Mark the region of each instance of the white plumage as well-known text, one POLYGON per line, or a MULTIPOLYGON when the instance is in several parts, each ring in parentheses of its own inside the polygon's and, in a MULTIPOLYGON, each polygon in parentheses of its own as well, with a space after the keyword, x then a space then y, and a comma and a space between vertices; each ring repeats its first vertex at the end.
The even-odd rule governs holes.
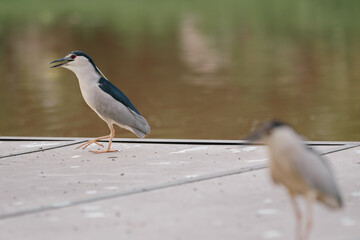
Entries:
POLYGON ((103 139, 110 138, 107 150, 99 151, 92 151, 96 153, 110 152, 111 143, 115 133, 113 126, 115 124, 136 134, 137 136, 142 138, 150 132, 150 127, 146 120, 137 110, 128 98, 121 91, 108 81, 96 66, 91 58, 84 53, 79 51, 73 51, 63 58, 56 60, 50 63, 55 63, 62 62, 52 67, 56 67, 60 66, 69 69, 75 73, 79 81, 80 90, 85 101, 91 109, 97 113, 108 125, 110 129, 110 134, 107 136, 97 138, 89 141, 79 146, 85 148, 93 143, 100 145, 96 141, 103 139))

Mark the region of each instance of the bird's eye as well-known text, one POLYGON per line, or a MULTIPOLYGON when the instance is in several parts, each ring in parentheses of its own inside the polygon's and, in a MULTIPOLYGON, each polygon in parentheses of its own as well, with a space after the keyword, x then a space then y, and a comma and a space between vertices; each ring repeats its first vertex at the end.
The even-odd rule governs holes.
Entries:
POLYGON ((76 57, 76 55, 72 54, 70 57, 73 59, 77 58, 76 57))

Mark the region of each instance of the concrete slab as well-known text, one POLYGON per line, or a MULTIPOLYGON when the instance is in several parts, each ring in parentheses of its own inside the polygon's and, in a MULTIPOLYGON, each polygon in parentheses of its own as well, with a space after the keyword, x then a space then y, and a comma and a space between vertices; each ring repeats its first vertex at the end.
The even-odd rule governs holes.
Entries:
MULTIPOLYGON (((262 146, 239 145, 239 141, 210 141, 172 140, 167 143, 165 140, 131 140, 117 139, 113 147, 120 152, 96 155, 86 150, 76 150, 74 145, 67 146, 62 144, 76 143, 84 139, 34 139, 26 141, 7 140, 3 138, 0 145, 0 155, 5 156, 3 152, 15 154, 21 151, 21 155, 0 158, 0 192, 1 196, 0 217, 0 239, 183 239, 293 239, 293 217, 291 207, 284 190, 274 186, 269 180, 266 164, 266 148, 262 146), (40 148, 40 142, 45 149, 26 154, 23 145, 40 148), (58 148, 46 150, 53 142, 59 142, 58 148)), ((329 143, 313 143, 313 147, 323 152, 331 152, 328 156, 338 177, 344 195, 346 207, 342 210, 333 212, 319 205, 315 209, 315 225, 311 239, 360 239, 360 183, 359 179, 360 161, 360 148, 354 143, 343 142, 329 143)))

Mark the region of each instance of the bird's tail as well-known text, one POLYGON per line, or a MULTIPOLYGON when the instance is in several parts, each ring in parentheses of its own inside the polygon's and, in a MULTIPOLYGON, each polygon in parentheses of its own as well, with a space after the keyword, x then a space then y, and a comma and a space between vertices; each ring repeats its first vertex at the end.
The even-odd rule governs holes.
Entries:
POLYGON ((319 196, 319 200, 325 203, 328 207, 333 208, 341 208, 343 205, 343 203, 341 195, 339 193, 335 195, 337 196, 322 196, 324 195, 319 196))
POLYGON ((134 115, 137 121, 136 120, 135 126, 131 127, 131 131, 135 133, 138 137, 143 138, 150 132, 150 127, 145 118, 142 116, 135 113, 134 114, 134 115))
POLYGON ((131 131, 135 133, 139 138, 144 138, 145 137, 147 133, 144 132, 140 130, 135 128, 131 128, 131 131))

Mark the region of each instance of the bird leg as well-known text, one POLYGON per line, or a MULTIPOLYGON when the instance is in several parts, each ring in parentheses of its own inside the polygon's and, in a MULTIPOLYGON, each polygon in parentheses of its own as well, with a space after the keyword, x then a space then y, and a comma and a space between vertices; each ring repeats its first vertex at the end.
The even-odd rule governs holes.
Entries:
POLYGON ((295 231, 296 240, 302 240, 301 227, 301 220, 302 218, 300 210, 294 195, 293 194, 289 192, 291 202, 294 210, 296 221, 296 226, 295 231))
POLYGON ((313 217, 313 202, 316 198, 316 194, 314 192, 310 191, 306 196, 306 200, 307 214, 307 218, 306 225, 305 229, 304 240, 306 240, 309 238, 311 227, 312 229, 313 217))
POLYGON ((106 139, 110 137, 110 135, 106 135, 108 136, 99 137, 95 139, 91 140, 88 141, 78 146, 76 149, 78 149, 82 147, 83 147, 84 150, 86 148, 93 143, 97 144, 98 146, 102 146, 102 147, 104 146, 96 141, 98 141, 104 139, 106 139))
POLYGON ((114 130, 113 125, 108 124, 108 125, 110 129, 110 133, 107 137, 106 135, 106 138, 110 138, 109 141, 109 142, 108 146, 106 150, 96 151, 92 151, 90 152, 96 153, 100 153, 113 152, 117 152, 114 150, 110 150, 110 149, 112 142, 113 138, 115 135, 115 128, 114 130))

